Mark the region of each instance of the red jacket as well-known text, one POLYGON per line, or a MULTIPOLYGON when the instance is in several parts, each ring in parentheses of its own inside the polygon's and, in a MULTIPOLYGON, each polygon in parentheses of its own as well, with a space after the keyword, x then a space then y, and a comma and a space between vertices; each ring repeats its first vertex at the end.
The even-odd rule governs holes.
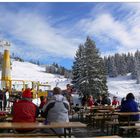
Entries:
POLYGON ((92 99, 88 99, 88 106, 90 106, 94 105, 94 100, 92 99))
POLYGON ((29 101, 25 100, 21 100, 19 101, 14 103, 13 108, 13 122, 35 122, 36 120, 36 113, 37 109, 35 104, 29 101))
POLYGON ((112 103, 112 105, 119 105, 119 101, 117 100, 113 100, 112 103))

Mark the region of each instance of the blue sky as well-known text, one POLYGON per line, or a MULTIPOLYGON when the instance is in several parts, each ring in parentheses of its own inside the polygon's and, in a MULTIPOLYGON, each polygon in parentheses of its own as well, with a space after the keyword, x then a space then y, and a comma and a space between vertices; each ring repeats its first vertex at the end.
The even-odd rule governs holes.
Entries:
POLYGON ((97 48, 99 48, 101 55, 104 56, 111 55, 118 52, 119 53, 135 52, 136 50, 140 48, 140 3, 115 3, 107 2, 109 3, 101 2, 103 3, 91 2, 53 2, 41 2, 43 3, 35 2, 26 3, 21 2, 17 3, 13 2, 9 3, 4 3, 0 2, 0 39, 7 40, 11 42, 11 52, 21 57, 26 60, 32 60, 30 59, 39 60, 43 64, 49 64, 55 62, 70 69, 73 63, 75 53, 79 45, 80 44, 85 42, 87 36, 89 36, 95 41, 97 48))

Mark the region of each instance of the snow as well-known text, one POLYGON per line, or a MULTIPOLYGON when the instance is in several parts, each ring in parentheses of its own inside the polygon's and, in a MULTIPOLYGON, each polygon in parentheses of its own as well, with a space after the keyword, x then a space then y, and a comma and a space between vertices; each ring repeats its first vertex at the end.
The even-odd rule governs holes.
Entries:
POLYGON ((109 94, 110 92, 111 94, 121 98, 124 97, 126 97, 127 94, 131 92, 133 93, 136 98, 136 100, 140 100, 140 84, 136 84, 136 80, 132 80, 131 77, 131 75, 129 74, 125 76, 119 76, 115 78, 107 78, 107 82, 109 94))
MULTIPOLYGON (((45 72, 45 67, 37 66, 39 65, 32 64, 28 62, 24 62, 14 61, 12 62, 12 66, 11 75, 12 79, 17 80, 29 80, 34 81, 47 82, 51 85, 51 89, 53 89, 56 85, 58 82, 58 86, 62 89, 64 89, 66 88, 66 84, 70 83, 71 80, 69 79, 67 79, 62 76, 54 74, 46 73, 45 72)), ((119 76, 115 78, 107 78, 107 80, 108 90, 111 96, 115 95, 116 96, 120 98, 124 97, 130 92, 134 93, 134 96, 135 94, 137 100, 140 100, 140 84, 136 84, 136 80, 132 80, 130 74, 129 74, 125 76, 119 76)), ((78 97, 74 97, 76 102, 78 97)), ((37 100, 34 102, 38 102, 38 100, 37 100)), ((1 70, 0 73, 1 75, 1 70)))
MULTIPOLYGON (((57 87, 58 86, 62 88, 63 89, 67 88, 66 87, 66 84, 71 82, 70 81, 70 80, 65 78, 62 76, 55 74, 45 73, 45 67, 43 67, 27 62, 25 62, 13 61, 12 64, 11 76, 13 80, 23 80, 36 81, 36 82, 38 81, 42 83, 46 83, 47 82, 51 85, 51 89, 53 89, 56 85, 58 83, 57 87)), ((1 71, 0 73, 1 75, 1 71)))

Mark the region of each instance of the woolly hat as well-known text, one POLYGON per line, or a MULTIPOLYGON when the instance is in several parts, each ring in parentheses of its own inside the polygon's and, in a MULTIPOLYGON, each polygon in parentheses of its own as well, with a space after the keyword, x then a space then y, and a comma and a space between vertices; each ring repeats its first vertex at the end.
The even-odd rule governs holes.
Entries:
POLYGON ((113 96, 113 98, 118 98, 115 96, 113 96))
POLYGON ((24 90, 22 94, 22 97, 25 98, 32 98, 32 94, 30 89, 28 88, 24 90))

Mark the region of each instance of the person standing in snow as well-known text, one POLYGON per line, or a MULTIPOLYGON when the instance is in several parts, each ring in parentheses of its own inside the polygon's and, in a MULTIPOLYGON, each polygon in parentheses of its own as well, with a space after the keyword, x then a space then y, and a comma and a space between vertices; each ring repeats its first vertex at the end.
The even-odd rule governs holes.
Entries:
MULTIPOLYGON (((46 105, 45 104, 42 110, 42 116, 45 117, 47 122, 69 122, 69 115, 68 115, 70 108, 69 103, 65 97, 61 94, 61 89, 59 87, 55 87, 53 90, 53 97, 48 101, 46 105)), ((57 129, 55 130, 59 133, 63 133, 63 129, 57 129)))

